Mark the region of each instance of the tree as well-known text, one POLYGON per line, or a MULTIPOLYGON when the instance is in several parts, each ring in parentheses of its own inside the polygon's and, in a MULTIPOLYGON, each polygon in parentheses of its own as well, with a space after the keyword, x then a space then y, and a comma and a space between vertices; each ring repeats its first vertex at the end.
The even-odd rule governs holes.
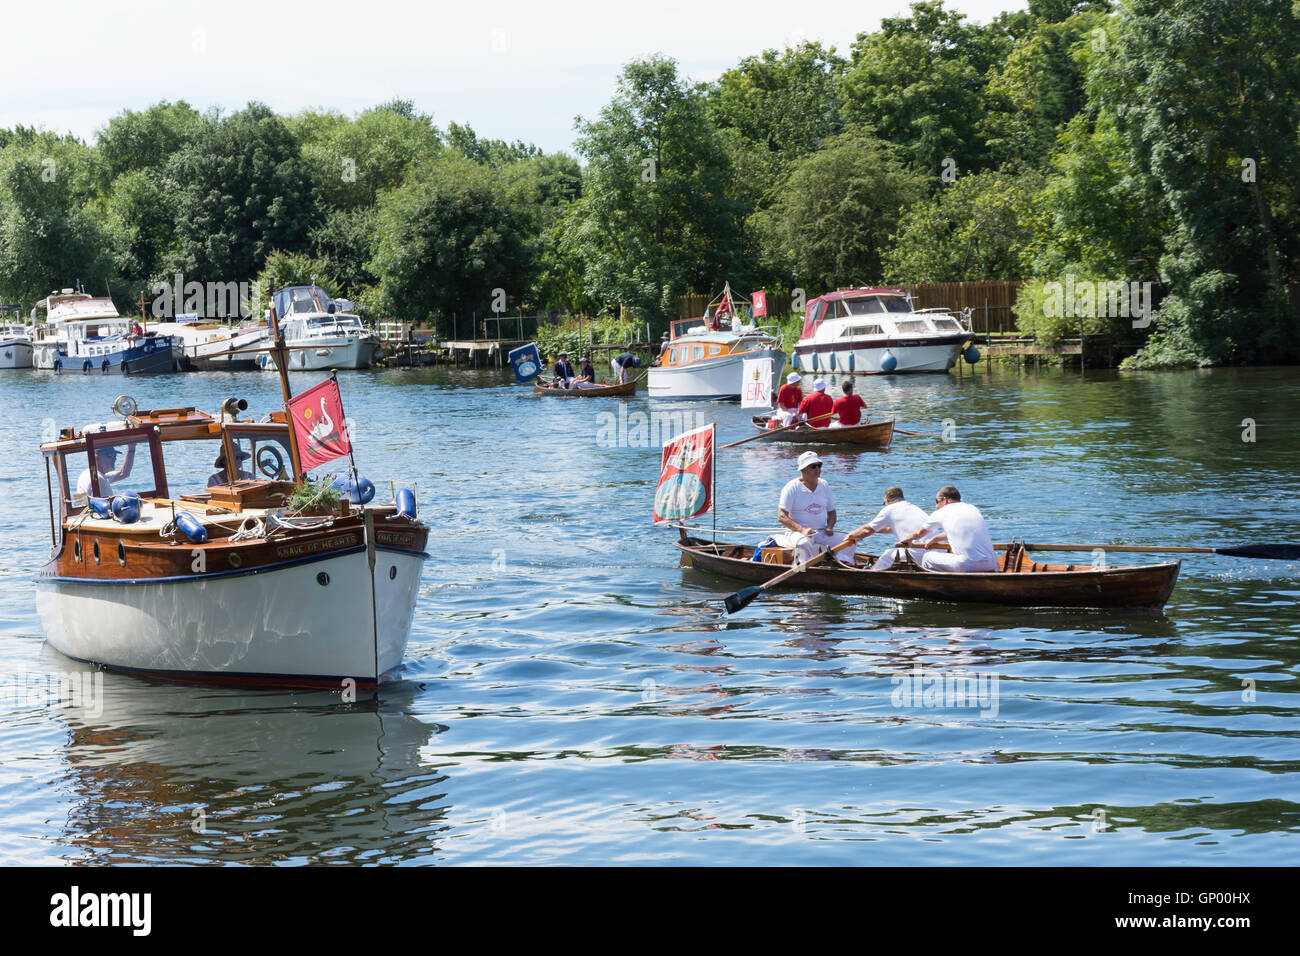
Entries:
POLYGON ((392 108, 381 106, 364 111, 352 121, 338 114, 303 114, 295 119, 295 127, 303 141, 302 157, 324 202, 330 206, 348 210, 375 206, 382 191, 400 186, 412 168, 436 156, 443 149, 442 139, 430 116, 396 111, 392 108))
POLYGON ((257 273, 271 250, 303 251, 318 215, 317 198, 301 157, 300 145, 285 122, 261 104, 252 103, 244 110, 223 119, 209 118, 199 136, 170 160, 163 179, 175 192, 176 250, 169 258, 169 271, 179 271, 203 280, 234 281, 257 273))
POLYGON ((898 226, 902 210, 923 195, 924 179, 901 164, 888 146, 861 130, 851 130, 829 141, 823 148, 802 160, 793 170, 781 197, 764 221, 765 228, 776 255, 784 260, 801 288, 822 290, 850 283, 877 281, 882 275, 882 256, 898 226))
POLYGON ((616 95, 594 122, 579 121, 578 151, 587 159, 582 194, 571 215, 572 228, 563 239, 564 251, 583 262, 584 285, 590 298, 629 310, 643 319, 662 321, 676 314, 676 298, 690 289, 713 289, 742 261, 740 241, 743 206, 729 193, 730 165, 706 113, 704 96, 679 79, 675 62, 660 56, 630 63, 621 74, 616 95))
POLYGON ((453 313, 462 321, 477 313, 480 317, 494 310, 494 290, 503 289, 507 298, 517 302, 522 280, 529 272, 526 241, 529 223, 505 194, 499 172, 451 153, 417 170, 402 187, 382 194, 378 210, 378 238, 369 268, 381 281, 382 306, 388 314, 419 322, 438 315, 442 332, 450 331, 453 313))
POLYGON ((109 178, 114 179, 130 171, 162 169, 178 152, 198 139, 204 128, 204 118, 184 101, 172 103, 162 101, 141 112, 126 110, 111 119, 97 137, 98 151, 106 167, 109 178))
POLYGON ((1026 224, 1036 196, 1043 185, 1043 175, 1033 169, 1019 174, 999 171, 988 171, 962 176, 927 199, 913 204, 904 212, 892 245, 883 257, 882 271, 888 283, 910 283, 1021 278, 1020 250, 1030 235, 1026 224))
POLYGON ((1248 5, 1231 0, 1128 0, 1120 10, 1112 55, 1106 58, 1097 88, 1100 101, 1115 114, 1117 131, 1132 150, 1134 166, 1152 170, 1167 201, 1172 226, 1160 268, 1168 275, 1172 293, 1157 312, 1155 334, 1133 364, 1152 365, 1292 360, 1300 356, 1300 336, 1286 286, 1300 279, 1296 250, 1300 154, 1296 149, 1296 132, 1300 125, 1300 26, 1290 0, 1262 0, 1248 5))

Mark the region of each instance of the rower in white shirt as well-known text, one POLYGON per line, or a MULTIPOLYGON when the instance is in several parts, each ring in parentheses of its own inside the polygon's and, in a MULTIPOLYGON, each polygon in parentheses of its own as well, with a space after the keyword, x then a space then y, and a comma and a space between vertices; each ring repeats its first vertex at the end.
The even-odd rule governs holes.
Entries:
POLYGON ((941 533, 927 540, 924 546, 928 548, 947 543, 950 552, 926 550, 921 563, 922 568, 928 570, 958 572, 988 572, 997 570, 997 558, 985 520, 977 508, 961 501, 960 493, 954 486, 948 485, 936 492, 936 509, 921 528, 898 542, 905 547, 936 530, 941 533))
MULTIPOLYGON (((848 536, 856 542, 878 532, 890 533, 899 541, 923 527, 927 520, 927 515, 922 509, 906 501, 901 487, 893 486, 885 491, 883 508, 872 520, 851 532, 848 536)), ((873 566, 872 570, 881 571, 887 570, 894 564, 899 548, 891 547, 884 550, 873 566)), ((924 549, 908 549, 908 553, 913 561, 920 567, 924 556, 924 549)))
MULTIPOLYGON (((779 499, 778 520, 788 531, 774 537, 779 547, 794 549, 796 563, 807 561, 820 552, 844 542, 848 536, 833 531, 837 516, 830 486, 820 478, 823 463, 815 452, 809 451, 800 455, 797 462, 799 477, 791 480, 784 486, 779 499)), ((851 565, 854 559, 855 549, 852 545, 834 555, 841 562, 851 565)))

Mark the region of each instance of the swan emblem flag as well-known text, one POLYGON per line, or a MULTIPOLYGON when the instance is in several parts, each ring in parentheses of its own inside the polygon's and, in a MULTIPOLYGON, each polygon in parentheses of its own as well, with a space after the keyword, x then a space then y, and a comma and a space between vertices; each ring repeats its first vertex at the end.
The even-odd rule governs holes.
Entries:
POLYGON ((304 473, 322 464, 350 453, 351 448, 337 382, 330 377, 291 399, 288 406, 301 461, 301 468, 304 473))
POLYGON ((661 467, 654 502, 654 519, 655 523, 681 521, 707 513, 713 506, 714 425, 710 424, 690 431, 671 439, 663 445, 661 467))

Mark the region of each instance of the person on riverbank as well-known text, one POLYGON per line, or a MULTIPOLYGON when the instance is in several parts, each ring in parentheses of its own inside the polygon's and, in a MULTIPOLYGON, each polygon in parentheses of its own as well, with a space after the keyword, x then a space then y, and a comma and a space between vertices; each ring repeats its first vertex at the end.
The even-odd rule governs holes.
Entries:
POLYGON ((936 507, 923 526, 899 541, 899 545, 906 547, 932 532, 941 532, 926 540, 925 549, 947 544, 950 552, 926 550, 920 566, 926 570, 961 572, 988 572, 997 570, 996 555, 985 519, 976 507, 962 501, 958 488, 947 484, 936 493, 936 507))
POLYGON ((773 427, 784 427, 793 423, 803 396, 802 390, 800 386, 801 376, 797 373, 792 371, 786 378, 786 383, 778 390, 776 410, 771 420, 773 427))
POLYGON ((568 388, 575 377, 573 367, 568 361, 568 355, 567 351, 561 351, 553 368, 553 385, 557 387, 568 388))
POLYGON ((851 378, 845 380, 842 385, 843 395, 833 401, 833 412, 837 416, 837 420, 831 423, 830 427, 841 427, 858 425, 862 420, 862 411, 865 407, 865 401, 854 392, 854 383, 851 378))
POLYGON ((813 391, 802 400, 798 408, 798 417, 817 428, 825 428, 829 426, 834 409, 834 401, 826 393, 827 384, 823 378, 817 378, 813 384, 813 391))
MULTIPOLYGON (((899 486, 892 486, 884 492, 884 506, 872 520, 849 533, 848 537, 857 542, 876 533, 891 533, 899 542, 924 526, 928 517, 921 508, 906 501, 903 491, 899 486)), ((884 550, 871 569, 884 572, 894 565, 898 548, 892 547, 884 550)), ((907 553, 917 565, 921 565, 924 554, 923 549, 909 549, 907 553)))
POLYGON ((639 357, 630 352, 624 352, 611 359, 611 367, 616 375, 617 384, 624 384, 628 370, 634 368, 639 369, 642 363, 639 357))
MULTIPOLYGON (((779 500, 778 521, 787 531, 774 537, 778 546, 793 549, 796 564, 807 561, 819 553, 844 542, 849 535, 834 532, 837 516, 833 494, 828 483, 821 479, 823 463, 816 452, 809 451, 800 455, 797 461, 799 476, 789 481, 782 489, 779 500)), ((851 545, 834 556, 841 562, 851 566, 855 556, 855 546, 851 545)))

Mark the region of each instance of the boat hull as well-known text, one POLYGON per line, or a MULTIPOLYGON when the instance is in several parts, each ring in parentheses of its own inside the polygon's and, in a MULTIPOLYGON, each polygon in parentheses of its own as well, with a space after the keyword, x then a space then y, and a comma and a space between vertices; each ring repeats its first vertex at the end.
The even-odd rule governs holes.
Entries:
POLYGON ((65 350, 60 350, 54 362, 53 370, 67 373, 94 373, 135 375, 169 373, 178 370, 177 347, 171 337, 157 337, 144 340, 140 345, 94 355, 71 354, 65 350))
MULTIPOLYGON (((290 346, 288 365, 290 371, 313 371, 337 369, 364 369, 370 367, 376 350, 371 342, 356 337, 330 336, 317 341, 297 340, 286 343, 290 346)), ((262 353, 258 364, 263 369, 275 371, 276 365, 268 353, 262 353)))
POLYGON ((778 379, 786 360, 786 354, 779 349, 761 349, 722 355, 715 358, 702 359, 680 367, 659 367, 649 369, 647 380, 648 395, 652 398, 714 400, 739 399, 741 395, 743 364, 746 359, 772 358, 774 374, 778 379))
POLYGON ((263 327, 252 331, 237 332, 221 338, 186 346, 185 359, 189 368, 200 371, 234 371, 253 370, 259 367, 262 352, 252 351, 269 345, 269 331, 263 327), (238 354, 243 350, 248 350, 247 354, 238 354))
POLYGON ((799 371, 844 374, 897 374, 946 372, 955 364, 964 346, 970 339, 970 335, 943 335, 923 339, 887 340, 878 344, 851 340, 819 342, 802 339, 794 350, 792 361, 799 371), (897 364, 887 372, 883 367, 886 358, 892 356, 897 364))
POLYGON ((816 428, 810 426, 767 434, 767 416, 754 416, 753 423, 763 436, 760 441, 775 443, 786 443, 808 445, 854 445, 875 450, 887 450, 890 446, 894 429, 893 420, 841 427, 816 428))
POLYGON ((174 679, 268 682, 339 687, 346 678, 366 686, 400 665, 409 636, 424 555, 379 548, 371 577, 364 547, 345 552, 248 573, 164 579, 117 580, 42 576, 37 583, 37 606, 47 639, 53 647, 71 659, 174 679), (372 576, 375 590, 374 620, 368 582, 372 576))
POLYGON ((0 369, 16 369, 31 368, 33 364, 33 346, 31 342, 20 340, 0 341, 0 369))
MULTIPOLYGON (((1166 604, 1175 584, 1181 563, 1174 562, 1141 567, 1080 568, 1076 570, 973 573, 892 570, 882 571, 815 566, 792 577, 785 586, 793 589, 939 601, 1037 607, 1135 609, 1159 610, 1166 604)), ((751 561, 752 546, 713 544, 700 539, 688 538, 674 543, 697 570, 758 584, 771 580, 790 567, 751 561)))
POLYGON ((563 389, 536 383, 533 390, 534 395, 569 398, 584 398, 618 396, 627 396, 635 394, 636 380, 631 380, 622 384, 610 384, 587 388, 563 389))

